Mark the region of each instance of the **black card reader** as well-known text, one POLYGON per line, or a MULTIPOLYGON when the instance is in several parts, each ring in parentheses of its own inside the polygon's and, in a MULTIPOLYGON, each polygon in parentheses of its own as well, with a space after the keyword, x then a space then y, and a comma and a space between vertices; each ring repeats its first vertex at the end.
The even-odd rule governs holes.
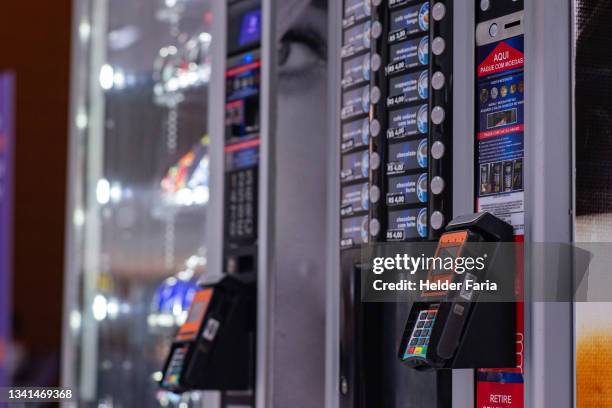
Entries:
POLYGON ((411 309, 398 352, 399 359, 408 366, 419 369, 428 368, 489 368, 512 367, 516 366, 515 355, 516 307, 512 296, 505 295, 501 301, 478 301, 478 294, 468 289, 473 282, 483 282, 501 271, 504 276, 494 277, 502 289, 513 293, 515 269, 513 256, 511 266, 507 256, 502 257, 504 264, 502 269, 496 262, 502 262, 495 259, 501 242, 513 242, 513 227, 486 211, 456 218, 446 226, 446 231, 440 238, 434 259, 456 259, 460 257, 485 260, 482 268, 475 268, 459 275, 454 269, 445 269, 435 262, 427 272, 427 282, 434 282, 433 289, 423 290, 411 309))
POLYGON ((255 281, 246 275, 227 275, 217 282, 203 287, 196 293, 185 322, 178 331, 165 364, 160 386, 165 389, 177 393, 193 390, 248 390, 254 387, 256 305, 255 300, 255 281))

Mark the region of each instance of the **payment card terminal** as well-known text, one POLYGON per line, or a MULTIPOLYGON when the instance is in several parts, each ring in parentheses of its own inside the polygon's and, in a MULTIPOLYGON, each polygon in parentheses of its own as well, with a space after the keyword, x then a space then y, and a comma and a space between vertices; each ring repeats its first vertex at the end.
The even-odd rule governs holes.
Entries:
POLYGON ((195 295, 186 320, 177 333, 166 361, 160 385, 164 389, 178 393, 191 390, 247 390, 253 387, 255 352, 255 283, 242 275, 227 275, 216 283, 202 287, 195 295))
POLYGON ((419 369, 428 368, 461 368, 510 367, 515 365, 514 344, 515 318, 515 304, 511 295, 500 293, 512 289, 514 278, 513 256, 507 256, 508 250, 498 257, 500 242, 513 242, 513 229, 509 224, 487 212, 482 212, 456 218, 449 223, 440 239, 425 280, 427 284, 413 304, 406 324, 398 354, 399 359, 408 366, 419 369), (492 288, 499 298, 484 299, 482 293, 488 288, 492 288), (452 262, 450 269, 445 262, 452 262))

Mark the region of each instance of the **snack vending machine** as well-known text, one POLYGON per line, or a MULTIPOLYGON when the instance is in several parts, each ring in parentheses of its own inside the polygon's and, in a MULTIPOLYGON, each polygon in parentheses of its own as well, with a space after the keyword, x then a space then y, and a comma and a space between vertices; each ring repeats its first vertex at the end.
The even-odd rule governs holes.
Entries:
MULTIPOLYGON (((339 49, 340 78, 337 78, 340 105, 338 123, 333 128, 339 136, 340 222, 339 244, 340 292, 339 377, 340 407, 392 404, 404 392, 396 387, 402 382, 397 371, 392 337, 397 328, 393 317, 403 312, 394 305, 365 303, 359 299, 363 269, 360 247, 371 243, 424 241, 437 238, 452 217, 453 119, 453 1, 355 1, 347 0, 333 8, 334 27, 338 32, 334 45, 339 49)), ((414 379, 423 389, 421 395, 412 394, 413 402, 429 394, 435 402, 435 391, 441 389, 440 404, 447 398, 449 379, 447 373, 427 373, 414 379)))
MULTIPOLYGON (((203 276, 186 322, 176 335, 168 353, 160 386, 184 393, 193 390, 215 391, 218 398, 210 407, 247 407, 292 406, 297 402, 318 405, 322 400, 324 378, 311 374, 323 371, 324 305, 324 272, 321 254, 325 249, 325 191, 326 147, 324 133, 313 135, 311 129, 294 125, 310 114, 314 88, 325 96, 325 75, 316 64, 300 57, 310 37, 326 33, 324 20, 312 20, 317 16, 325 17, 321 8, 308 1, 286 2, 238 0, 214 3, 214 13, 210 99, 210 135, 211 197, 207 241, 209 274, 203 276), (314 34, 312 26, 303 24, 306 19, 320 26, 314 34)), ((321 101, 317 116, 325 114, 325 101, 321 101)))
POLYGON ((327 401, 329 407, 398 406, 449 407, 475 407, 572 406, 572 303, 567 301, 552 301, 540 293, 546 282, 566 282, 561 263, 551 268, 529 253, 537 242, 572 243, 572 90, 571 1, 445 1, 347 0, 330 8, 330 54, 334 56, 330 80, 334 87, 329 99, 338 106, 329 127, 339 143, 334 149, 339 181, 330 184, 330 193, 341 194, 329 217, 339 221, 329 233, 340 238, 335 254, 330 254, 329 267, 338 271, 328 279, 328 312, 331 317, 327 339, 327 401), (469 354, 466 341, 460 354, 451 353, 456 338, 486 338, 491 326, 470 324, 484 335, 462 330, 463 324, 438 298, 424 297, 421 303, 370 302, 364 299, 361 285, 368 260, 360 252, 369 245, 396 242, 440 241, 442 247, 457 237, 458 215, 487 212, 514 232, 503 236, 525 250, 517 252, 515 270, 511 272, 513 302, 500 307, 504 334, 495 345, 482 345, 492 356, 488 359, 469 354), (440 312, 457 323, 453 335, 444 332, 436 319, 440 312), (550 60, 555 60, 555 70, 549 72, 550 60), (555 336, 566 338, 566 343, 553 340, 555 336), (564 392, 554 391, 560 383, 564 392))
POLYGON ((258 218, 260 146, 262 137, 260 105, 262 56, 261 51, 263 11, 260 0, 241 0, 216 5, 212 10, 218 18, 212 33, 220 38, 219 45, 213 52, 220 58, 212 68, 214 78, 224 77, 223 86, 218 95, 212 99, 216 103, 209 116, 224 126, 211 130, 224 138, 215 137, 211 149, 214 153, 211 160, 222 186, 215 186, 214 195, 222 198, 218 219, 222 220, 222 245, 211 245, 212 258, 221 253, 221 267, 210 274, 202 276, 187 319, 176 335, 166 360, 160 386, 176 393, 182 393, 194 390, 220 391, 219 406, 255 405, 257 324, 258 218), (223 120, 219 121, 218 106, 223 106, 223 120))

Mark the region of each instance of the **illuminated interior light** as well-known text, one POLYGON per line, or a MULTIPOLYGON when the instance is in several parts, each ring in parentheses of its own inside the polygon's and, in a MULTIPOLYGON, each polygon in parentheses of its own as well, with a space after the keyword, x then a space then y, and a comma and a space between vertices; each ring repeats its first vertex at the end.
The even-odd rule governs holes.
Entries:
POLYGON ((114 74, 113 79, 114 87, 118 88, 116 89, 121 89, 125 88, 126 81, 124 73, 121 71, 116 71, 114 74))
POLYGON ((200 260, 198 256, 194 255, 193 255, 189 257, 186 262, 186 266, 191 270, 195 269, 200 263, 200 260))
POLYGON ((122 191, 121 184, 116 182, 113 182, 111 186, 109 191, 109 195, 110 199, 113 203, 117 203, 121 201, 122 195, 122 191))
POLYGON ((113 67, 105 63, 100 69, 99 80, 100 86, 105 90, 109 90, 113 88, 114 82, 114 71, 113 67))
POLYGON ((88 124, 88 117, 86 113, 83 108, 80 108, 79 111, 76 116, 75 120, 75 124, 79 130, 83 130, 87 128, 88 124))
POLYGON ((181 326, 186 322, 188 315, 188 311, 184 310, 186 311, 182 311, 177 317, 176 315, 176 324, 177 326, 181 326))
POLYGON ((85 214, 82 208, 76 208, 73 214, 73 225, 78 228, 83 226, 85 223, 85 214))
POLYGON ((119 304, 117 300, 116 299, 112 299, 108 301, 107 308, 107 314, 109 318, 114 320, 118 317, 119 311, 119 304))
POLYGON ((164 327, 173 327, 175 323, 175 319, 173 315, 165 313, 166 314, 161 314, 157 316, 157 326, 164 327))
POLYGON ((181 315, 183 311, 182 304, 182 300, 177 298, 174 302, 172 309, 172 314, 173 314, 175 318, 177 318, 181 315))
POLYGON ((71 329, 75 332, 79 331, 81 327, 82 317, 81 319, 81 314, 79 310, 72 310, 70 313, 69 320, 69 324, 71 329))
POLYGON ((108 204, 110 200, 110 184, 108 180, 103 178, 98 181, 96 188, 96 198, 99 204, 102 205, 108 204))
POLYGON ((84 43, 88 41, 91 33, 91 26, 87 20, 82 20, 84 21, 81 21, 78 28, 79 36, 80 40, 84 43))
POLYGON ((203 32, 199 34, 199 40, 205 43, 210 43, 212 40, 212 35, 209 33, 207 32, 203 32))
POLYGON ((177 275, 179 279, 184 281, 188 281, 193 278, 193 274, 194 274, 192 269, 185 269, 187 270, 180 271, 177 275))
POLYGON ((92 309, 94 320, 101 321, 107 318, 107 306, 108 305, 107 300, 103 295, 99 294, 94 297, 92 305, 92 309))

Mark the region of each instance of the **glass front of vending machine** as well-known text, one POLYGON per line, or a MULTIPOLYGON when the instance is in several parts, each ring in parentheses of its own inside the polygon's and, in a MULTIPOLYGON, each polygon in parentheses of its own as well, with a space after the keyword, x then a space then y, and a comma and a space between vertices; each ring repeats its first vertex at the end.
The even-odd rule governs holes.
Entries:
POLYGON ((158 385, 165 356, 176 330, 185 320, 199 278, 206 274, 207 254, 205 243, 206 210, 209 199, 209 166, 207 122, 212 14, 210 0, 157 0, 153 1, 81 0, 74 3, 68 226, 62 382, 79 394, 81 406, 200 406, 204 395, 193 391, 179 396, 160 390, 158 385))

